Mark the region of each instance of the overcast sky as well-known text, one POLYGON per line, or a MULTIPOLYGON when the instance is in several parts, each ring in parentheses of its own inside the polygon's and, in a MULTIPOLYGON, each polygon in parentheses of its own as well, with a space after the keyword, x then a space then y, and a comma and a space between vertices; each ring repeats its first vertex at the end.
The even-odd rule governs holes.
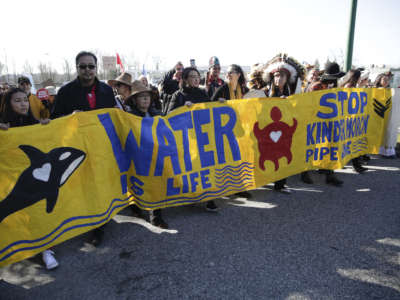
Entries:
MULTIPOLYGON (((114 0, 110 1, 97 0, 93 1, 73 0, 67 1, 23 0, 2 2, 1 24, 3 41, 0 45, 0 61, 5 62, 6 57, 10 72, 15 68, 19 73, 27 60, 35 69, 39 62, 50 62, 60 70, 64 57, 72 62, 76 54, 81 50, 95 50, 98 54, 113 55, 118 52, 131 63, 135 60, 146 64, 147 68, 152 68, 157 56, 160 60, 162 68, 170 68, 180 59, 186 66, 191 58, 195 58, 198 66, 207 65, 209 56, 217 55, 224 66, 233 63, 248 65, 267 61, 279 52, 286 52, 301 62, 305 61, 312 63, 318 58, 322 64, 328 58, 341 60, 345 54, 346 49, 351 0, 272 0, 239 0, 222 1, 218 0, 185 1, 171 0, 157 1, 153 0, 135 1, 114 0)), ((378 64, 389 64, 400 67, 400 17, 400 0, 359 0, 357 14, 353 64, 359 65, 378 64)))

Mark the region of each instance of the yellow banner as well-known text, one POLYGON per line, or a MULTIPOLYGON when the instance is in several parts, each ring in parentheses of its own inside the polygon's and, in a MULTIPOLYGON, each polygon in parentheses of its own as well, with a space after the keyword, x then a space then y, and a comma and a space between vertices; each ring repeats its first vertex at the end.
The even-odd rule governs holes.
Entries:
POLYGON ((215 102, 195 105, 191 108, 182 107, 166 117, 140 118, 116 109, 100 110, 76 114, 54 120, 50 124, 15 128, 0 133, 0 258, 0 267, 26 258, 68 239, 104 224, 120 210, 133 201, 146 210, 195 203, 255 188, 307 170, 341 168, 350 159, 368 153, 378 153, 391 105, 391 89, 335 89, 292 96, 286 99, 270 98, 228 101, 224 104, 215 102))

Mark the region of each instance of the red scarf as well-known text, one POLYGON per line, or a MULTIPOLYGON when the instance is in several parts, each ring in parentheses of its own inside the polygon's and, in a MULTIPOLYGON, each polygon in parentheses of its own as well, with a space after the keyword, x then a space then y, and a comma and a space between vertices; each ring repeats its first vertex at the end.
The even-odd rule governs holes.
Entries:
POLYGON ((220 86, 223 84, 221 79, 218 77, 216 78, 211 75, 209 78, 208 82, 207 83, 209 86, 212 82, 217 81, 219 87, 220 86))
POLYGON ((94 84, 92 88, 90 93, 87 94, 87 99, 89 103, 89 105, 91 109, 95 109, 96 107, 96 98, 95 91, 96 85, 94 84))

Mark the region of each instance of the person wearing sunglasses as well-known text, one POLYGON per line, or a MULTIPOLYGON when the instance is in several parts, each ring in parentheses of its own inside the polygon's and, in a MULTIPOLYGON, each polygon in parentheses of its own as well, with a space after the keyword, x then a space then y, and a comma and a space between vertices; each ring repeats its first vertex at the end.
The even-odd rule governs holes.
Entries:
MULTIPOLYGON (((76 65, 78 77, 74 80, 61 87, 57 94, 52 115, 52 118, 56 118, 68 115, 74 113, 80 113, 83 111, 88 111, 97 109, 118 107, 117 106, 112 88, 108 85, 98 80, 96 76, 97 70, 97 58, 92 52, 81 51, 76 57, 76 65)), ((95 246, 99 246, 102 241, 104 234, 104 228, 106 225, 101 226, 101 227, 94 229, 90 242, 95 246)))
MULTIPOLYGON (((183 70, 182 77, 182 81, 180 87, 180 89, 173 94, 170 103, 167 113, 169 113, 174 110, 180 107, 185 106, 191 108, 194 104, 199 103, 209 102, 210 99, 206 91, 202 88, 200 88, 200 81, 201 77, 199 72, 196 68, 192 67, 188 67, 183 70)), ((211 200, 206 202, 206 210, 215 212, 219 210, 219 209, 213 200, 211 200)))
POLYGON ((76 62, 77 78, 64 86, 58 91, 52 115, 52 118, 61 117, 79 111, 88 111, 96 109, 108 108, 112 108, 117 105, 112 88, 106 84, 98 80, 96 76, 97 72, 97 58, 92 52, 81 51, 76 57, 76 62))
POLYGON ((227 82, 217 89, 211 98, 211 101, 218 101, 223 102, 227 100, 242 99, 245 94, 250 90, 246 86, 246 79, 242 69, 239 65, 233 64, 228 67, 226 78, 227 78, 227 82))

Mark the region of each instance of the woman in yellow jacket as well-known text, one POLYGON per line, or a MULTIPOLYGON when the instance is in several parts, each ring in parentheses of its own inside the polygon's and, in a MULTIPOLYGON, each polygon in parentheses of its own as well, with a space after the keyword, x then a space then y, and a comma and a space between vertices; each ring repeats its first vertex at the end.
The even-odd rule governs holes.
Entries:
POLYGON ((48 109, 42 102, 41 100, 36 97, 36 95, 32 94, 31 93, 31 89, 32 85, 29 78, 24 76, 22 76, 18 78, 18 87, 23 90, 25 91, 25 92, 28 96, 31 112, 34 117, 38 120, 42 119, 46 119, 50 117, 50 113, 48 109))

